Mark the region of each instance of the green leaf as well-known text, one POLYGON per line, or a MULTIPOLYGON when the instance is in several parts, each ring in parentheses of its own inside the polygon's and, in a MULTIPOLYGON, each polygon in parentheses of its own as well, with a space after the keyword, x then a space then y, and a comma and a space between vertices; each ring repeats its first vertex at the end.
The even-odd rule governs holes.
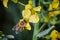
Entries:
POLYGON ((51 18, 50 23, 52 24, 56 24, 57 23, 57 19, 58 18, 55 17, 51 18))
POLYGON ((46 38, 48 40, 50 39, 50 35, 47 35, 43 37, 46 38))
POLYGON ((18 3, 18 0, 11 0, 13 1, 11 2, 18 3))

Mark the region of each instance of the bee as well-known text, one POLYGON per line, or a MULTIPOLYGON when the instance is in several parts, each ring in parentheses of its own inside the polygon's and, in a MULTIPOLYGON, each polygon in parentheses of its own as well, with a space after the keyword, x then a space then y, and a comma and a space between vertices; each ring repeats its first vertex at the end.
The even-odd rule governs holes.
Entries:
POLYGON ((22 20, 21 20, 17 23, 18 24, 11 29, 16 32, 16 35, 20 30, 20 32, 24 30, 26 22, 24 19, 22 20))

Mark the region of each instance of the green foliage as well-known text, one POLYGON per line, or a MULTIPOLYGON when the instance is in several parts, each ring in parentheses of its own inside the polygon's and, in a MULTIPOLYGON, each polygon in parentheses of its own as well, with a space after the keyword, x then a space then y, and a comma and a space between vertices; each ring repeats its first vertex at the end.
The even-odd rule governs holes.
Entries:
POLYGON ((18 3, 18 0, 11 0, 15 3, 18 3))

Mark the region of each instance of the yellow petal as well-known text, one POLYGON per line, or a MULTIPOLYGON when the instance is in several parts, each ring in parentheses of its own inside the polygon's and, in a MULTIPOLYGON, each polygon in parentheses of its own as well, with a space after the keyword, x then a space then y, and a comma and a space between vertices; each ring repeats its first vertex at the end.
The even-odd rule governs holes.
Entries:
POLYGON ((27 30, 31 30, 31 27, 29 23, 27 23, 25 27, 27 30))
POLYGON ((53 0, 53 2, 58 2, 60 0, 53 0))
POLYGON ((41 6, 37 6, 39 7, 35 7, 34 10, 36 11, 40 11, 41 10, 41 6))
POLYGON ((58 40, 56 38, 52 38, 51 40, 58 40))
POLYGON ((50 15, 48 16, 44 19, 44 22, 48 23, 50 20, 51 16, 50 15))
POLYGON ((31 11, 31 15, 34 15, 35 14, 35 10, 32 9, 31 11))
POLYGON ((49 8, 48 10, 52 10, 52 3, 51 5, 50 3, 49 8))
POLYGON ((49 16, 55 16, 54 13, 55 12, 49 12, 49 16))
POLYGON ((53 30, 50 35, 51 38, 57 38, 58 34, 58 31, 54 30, 53 30))
POLYGON ((7 5, 8 4, 8 0, 3 0, 3 3, 4 7, 8 8, 7 5))
POLYGON ((52 7, 56 9, 57 8, 59 7, 59 2, 57 3, 52 3, 52 7))
POLYGON ((25 7, 25 9, 32 9, 32 5, 27 4, 25 7))
POLYGON ((49 18, 45 18, 44 22, 48 23, 49 22, 49 18))
POLYGON ((55 16, 56 15, 59 15, 60 14, 59 11, 54 11, 55 16))
POLYGON ((57 0, 53 0, 52 4, 50 4, 49 9, 50 10, 52 10, 54 8, 55 9, 59 7, 59 1, 57 0))
POLYGON ((29 19, 31 15, 31 11, 29 10, 23 10, 22 13, 23 18, 25 19, 29 19))
POLYGON ((29 0, 28 3, 28 4, 33 5, 33 4, 32 0, 29 0))
POLYGON ((37 14, 34 14, 33 16, 32 14, 29 20, 29 22, 34 23, 35 23, 39 22, 39 18, 37 14))

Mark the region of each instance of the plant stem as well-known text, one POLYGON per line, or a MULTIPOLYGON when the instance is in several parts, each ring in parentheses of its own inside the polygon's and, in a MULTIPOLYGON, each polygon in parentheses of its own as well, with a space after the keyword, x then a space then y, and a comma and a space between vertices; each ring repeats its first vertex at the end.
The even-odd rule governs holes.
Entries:
POLYGON ((46 24, 47 23, 43 23, 39 30, 39 32, 43 29, 46 24))
POLYGON ((17 3, 23 6, 24 6, 26 5, 20 2, 17 3))
POLYGON ((39 23, 35 24, 34 25, 34 31, 33 36, 33 40, 37 40, 37 36, 39 27, 39 23))
MULTIPOLYGON (((33 36, 32 40, 37 40, 37 36, 39 27, 39 22, 35 24, 34 25, 34 29, 33 36)), ((35 2, 37 1, 35 0, 33 0, 33 1, 34 6, 33 4, 34 8, 36 6, 35 2)))

